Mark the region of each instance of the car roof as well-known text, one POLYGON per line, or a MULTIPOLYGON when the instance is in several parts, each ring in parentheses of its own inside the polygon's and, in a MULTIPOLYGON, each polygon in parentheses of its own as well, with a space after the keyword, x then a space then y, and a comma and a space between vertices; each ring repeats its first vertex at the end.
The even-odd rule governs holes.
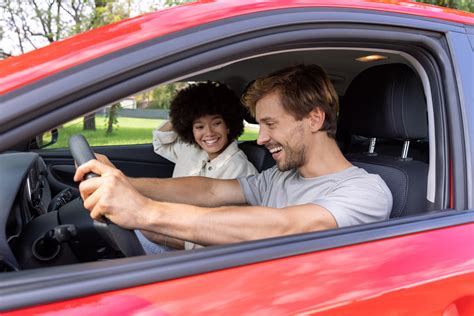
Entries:
POLYGON ((333 1, 313 0, 261 1, 246 0, 234 1, 217 0, 198 2, 162 10, 125 20, 77 35, 23 55, 12 57, 0 62, 0 73, 4 74, 0 80, 0 95, 4 94, 54 74, 91 60, 152 39, 198 26, 243 15, 277 10, 301 8, 320 8, 361 9, 404 14, 466 24, 474 24, 474 14, 455 10, 406 1, 382 0, 378 1, 362 0, 337 0, 333 1))

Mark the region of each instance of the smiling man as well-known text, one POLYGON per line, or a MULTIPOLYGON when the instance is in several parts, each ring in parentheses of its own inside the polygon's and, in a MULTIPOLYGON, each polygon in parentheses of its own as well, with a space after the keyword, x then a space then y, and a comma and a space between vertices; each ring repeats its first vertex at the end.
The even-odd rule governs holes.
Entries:
POLYGON ((84 181, 79 185, 85 207, 90 210, 93 218, 107 217, 118 225, 131 229, 140 229, 150 238, 158 242, 178 240, 190 241, 203 245, 221 244, 342 227, 388 219, 392 205, 392 196, 387 186, 378 175, 370 174, 348 162, 339 149, 335 140, 338 105, 337 95, 325 72, 317 65, 300 65, 284 69, 257 80, 248 90, 243 99, 260 124, 260 130, 257 142, 269 150, 276 162, 276 166, 259 174, 233 180, 222 180, 199 177, 169 179, 128 178, 110 164, 92 160, 78 168, 74 179, 79 182, 89 171, 102 176, 84 181))

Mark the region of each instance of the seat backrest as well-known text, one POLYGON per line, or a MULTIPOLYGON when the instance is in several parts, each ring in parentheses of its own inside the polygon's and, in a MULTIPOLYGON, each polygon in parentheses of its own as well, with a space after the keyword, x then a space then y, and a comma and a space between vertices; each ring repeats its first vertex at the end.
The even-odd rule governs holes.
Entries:
POLYGON ((248 159, 256 168, 260 172, 269 168, 275 165, 275 161, 274 160, 267 149, 263 146, 257 144, 256 141, 245 141, 240 143, 239 142, 239 147, 246 155, 248 159))
MULTIPOLYGON (((382 138, 386 140, 400 140, 405 142, 427 138, 428 132, 425 97, 423 87, 419 78, 411 68, 403 64, 390 64, 372 67, 359 74, 350 84, 344 97, 345 101, 341 121, 342 127, 351 134, 371 138, 382 138)), ((346 155, 349 161, 371 173, 379 174, 387 184, 393 195, 393 205, 390 217, 396 217, 424 212, 427 210, 426 192, 427 188, 428 167, 427 163, 399 156, 377 155, 377 146, 374 153, 352 153, 346 155)))
POLYGON ((427 187, 428 164, 420 161, 398 161, 393 157, 384 156, 368 157, 363 154, 350 154, 347 157, 354 165, 364 169, 368 172, 374 174, 379 174, 386 183, 392 193, 393 199, 393 203, 390 218, 392 218, 421 213, 427 211, 427 203, 425 198, 427 187))

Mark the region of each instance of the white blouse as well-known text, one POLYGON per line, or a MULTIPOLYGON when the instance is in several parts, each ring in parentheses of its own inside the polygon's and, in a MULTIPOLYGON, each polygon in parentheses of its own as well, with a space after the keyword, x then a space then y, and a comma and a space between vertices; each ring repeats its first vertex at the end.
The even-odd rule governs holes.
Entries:
MULTIPOLYGON (((168 131, 164 132, 157 129, 153 131, 153 144, 155 153, 175 163, 175 167, 173 173, 173 177, 196 176, 202 176, 221 179, 233 179, 258 173, 257 169, 247 158, 243 151, 238 148, 238 144, 235 140, 227 146, 227 148, 213 160, 209 161, 207 152, 195 145, 185 143, 179 139, 177 133, 173 131, 168 131)), ((193 249, 203 247, 186 240, 184 244, 185 249, 193 249)))
POLYGON ((230 143, 224 151, 211 161, 209 161, 207 152, 195 145, 185 143, 179 139, 177 133, 173 131, 168 131, 164 132, 157 130, 153 130, 153 144, 155 153, 175 163, 175 167, 173 173, 173 177, 196 176, 202 176, 221 179, 233 179, 239 177, 246 176, 258 173, 254 166, 247 158, 243 151, 239 149, 237 141, 230 143))

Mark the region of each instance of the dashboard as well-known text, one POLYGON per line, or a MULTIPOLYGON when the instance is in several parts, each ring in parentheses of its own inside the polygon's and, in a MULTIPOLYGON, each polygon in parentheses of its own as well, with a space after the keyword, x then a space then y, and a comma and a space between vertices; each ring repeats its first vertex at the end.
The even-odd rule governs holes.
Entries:
MULTIPOLYGON (((17 192, 17 196, 14 204, 12 207, 7 219, 6 232, 6 237, 9 245, 15 244, 15 239, 19 237, 23 229, 30 221, 39 216, 46 214, 51 201, 51 193, 47 177, 47 168, 42 159, 38 156, 31 155, 31 161, 24 165, 18 166, 17 174, 22 176, 20 188, 17 192), (26 172, 24 171, 26 167, 26 172)), ((14 154, 11 158, 18 159, 18 154, 14 154)), ((20 181, 14 181, 16 184, 20 181)))
POLYGON ((42 158, 38 154, 30 152, 15 152, 0 154, 0 272, 13 271, 49 266, 60 265, 120 257, 118 252, 107 244, 97 231, 87 211, 83 208, 82 201, 66 195, 68 188, 53 197, 48 182, 48 169, 42 158))
POLYGON ((46 167, 39 155, 32 153, 5 153, 0 156, 0 227, 6 228, 0 231, 0 270, 4 271, 13 270, 18 270, 20 267, 16 258, 13 254, 12 250, 17 243, 19 237, 29 222, 47 211, 47 207, 51 200, 51 195, 48 183, 44 176, 47 172, 46 167))

